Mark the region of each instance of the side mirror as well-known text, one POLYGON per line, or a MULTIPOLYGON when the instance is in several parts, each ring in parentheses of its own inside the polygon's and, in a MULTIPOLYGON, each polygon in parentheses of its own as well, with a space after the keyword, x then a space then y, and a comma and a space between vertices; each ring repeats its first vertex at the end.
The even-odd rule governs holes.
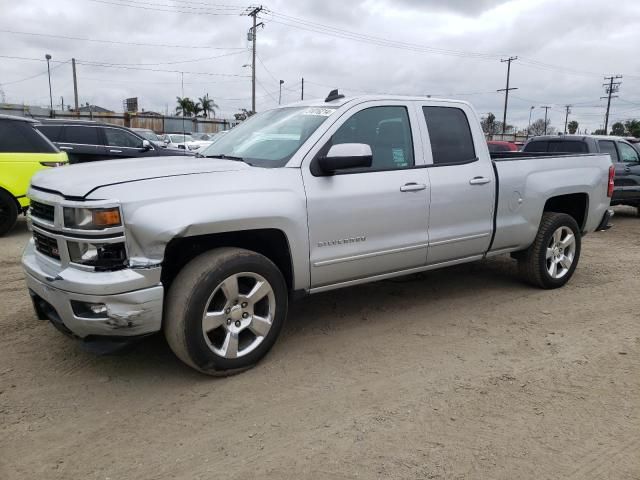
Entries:
POLYGON ((152 149, 152 147, 150 141, 146 139, 143 139, 142 143, 142 147, 144 150, 148 150, 152 149))
POLYGON ((372 151, 370 146, 366 144, 354 143, 346 143, 332 146, 326 156, 318 158, 318 166, 323 174, 330 175, 339 170, 355 168, 364 168, 371 167, 372 163, 372 151))

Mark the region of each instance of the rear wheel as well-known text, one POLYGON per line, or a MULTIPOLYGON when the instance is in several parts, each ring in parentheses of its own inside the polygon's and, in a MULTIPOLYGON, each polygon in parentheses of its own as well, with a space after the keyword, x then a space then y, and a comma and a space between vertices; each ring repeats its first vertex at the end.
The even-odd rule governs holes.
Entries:
POLYGON ((544 212, 535 242, 518 257, 520 273, 524 280, 533 285, 547 289, 557 288, 566 284, 573 274, 578 263, 581 249, 581 237, 578 225, 573 217, 562 213, 544 212))
POLYGON ((15 199, 7 192, 0 189, 0 236, 4 235, 13 228, 17 221, 19 210, 15 199))
POLYGON ((206 374, 222 376, 240 372, 253 366, 268 352, 275 342, 286 317, 288 297, 286 284, 280 271, 269 259, 257 253, 237 248, 220 248, 200 255, 187 264, 175 278, 167 296, 164 330, 168 343, 176 355, 185 363, 206 374))

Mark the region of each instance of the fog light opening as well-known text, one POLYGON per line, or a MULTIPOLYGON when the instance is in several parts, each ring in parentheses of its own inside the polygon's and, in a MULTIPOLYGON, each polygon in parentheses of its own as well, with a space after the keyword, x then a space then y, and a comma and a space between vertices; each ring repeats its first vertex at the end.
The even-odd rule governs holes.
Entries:
POLYGON ((76 316, 84 318, 101 319, 108 319, 108 310, 107 306, 103 303, 91 303, 87 302, 71 301, 72 308, 76 316))

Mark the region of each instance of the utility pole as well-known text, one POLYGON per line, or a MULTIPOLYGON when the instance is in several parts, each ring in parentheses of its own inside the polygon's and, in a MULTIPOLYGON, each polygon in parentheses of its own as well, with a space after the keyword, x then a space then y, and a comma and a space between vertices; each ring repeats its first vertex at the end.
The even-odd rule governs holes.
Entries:
POLYGON ((284 80, 280 80, 279 83, 279 96, 278 105, 282 104, 281 103, 282 91, 282 85, 284 84, 284 80))
POLYGON ((45 54, 45 58, 47 62, 48 74, 49 89, 50 95, 50 117, 53 118, 54 114, 52 96, 51 78, 50 71, 50 61, 52 57, 50 54, 45 54))
POLYGON ((567 133, 568 116, 571 112, 570 108, 571 108, 572 105, 565 105, 566 112, 565 117, 564 131, 564 135, 568 134, 567 133))
POLYGON ((253 17, 253 25, 250 31, 251 33, 250 38, 252 42, 252 112, 255 113, 256 109, 256 45, 257 27, 265 25, 261 22, 257 24, 257 15, 263 10, 263 6, 259 6, 247 11, 247 15, 253 17))
POLYGON ((302 76, 302 80, 301 95, 301 100, 304 100, 304 79, 302 76))
POLYGON ((535 106, 531 106, 530 108, 528 125, 527 130, 527 139, 529 138, 530 134, 530 129, 532 113, 535 108, 535 106))
POLYGON ((75 111, 79 113, 78 91, 77 82, 76 69, 76 65, 75 58, 72 58, 72 69, 73 75, 74 95, 75 111))
POLYGON ((64 111, 64 100, 63 96, 59 97, 61 98, 61 109, 63 113, 64 111))
POLYGON ((505 98, 503 118, 503 122, 502 131, 503 139, 504 141, 504 136, 506 129, 506 124, 508 101, 508 97, 509 91, 517 89, 517 87, 509 88, 510 74, 510 66, 512 61, 517 60, 518 56, 514 56, 507 59, 501 59, 502 63, 506 62, 508 66, 507 70, 506 87, 505 89, 501 89, 497 90, 498 92, 505 91, 505 98))
POLYGON ((548 134, 547 133, 548 121, 548 109, 553 108, 549 106, 542 106, 539 108, 544 108, 545 110, 545 115, 544 126, 545 130, 544 131, 544 135, 548 134))
POLYGON ((609 80, 609 82, 602 85, 605 87, 606 96, 601 97, 601 99, 607 98, 608 100, 605 118, 604 133, 606 135, 608 135, 608 125, 610 109, 611 99, 613 98, 617 98, 617 95, 613 95, 613 93, 616 93, 619 89, 621 82, 616 82, 613 80, 621 79, 622 75, 613 75, 609 77, 604 77, 605 80, 609 80))

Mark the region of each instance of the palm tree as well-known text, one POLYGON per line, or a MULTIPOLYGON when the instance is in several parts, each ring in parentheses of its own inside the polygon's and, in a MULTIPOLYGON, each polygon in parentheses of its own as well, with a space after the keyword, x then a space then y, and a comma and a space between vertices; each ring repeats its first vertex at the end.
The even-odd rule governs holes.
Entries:
POLYGON ((219 107, 214 100, 209 98, 208 93, 205 96, 198 99, 202 107, 202 109, 205 118, 208 118, 210 112, 213 113, 213 117, 215 118, 215 109, 219 108, 219 107))
POLYGON ((201 106, 200 102, 193 103, 192 101, 191 111, 193 115, 197 117, 203 110, 203 109, 201 106))
POLYGON ((184 116, 191 116, 193 108, 193 103, 191 99, 187 97, 176 97, 177 99, 176 114, 184 116))

